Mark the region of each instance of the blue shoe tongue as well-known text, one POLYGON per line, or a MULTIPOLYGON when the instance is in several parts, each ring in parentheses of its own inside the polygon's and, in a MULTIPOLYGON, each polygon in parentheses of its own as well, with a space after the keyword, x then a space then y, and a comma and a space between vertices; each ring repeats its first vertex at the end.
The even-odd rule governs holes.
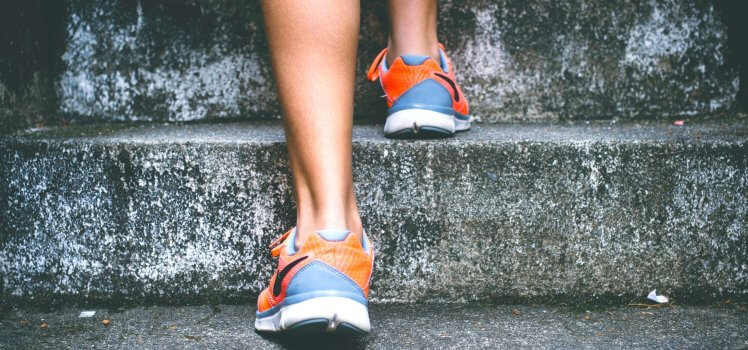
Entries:
POLYGON ((316 231, 319 236, 328 241, 343 241, 351 231, 346 229, 328 229, 324 230, 320 230, 316 231))
POLYGON ((416 55, 403 55, 401 56, 400 56, 402 60, 406 65, 413 66, 417 66, 423 64, 426 60, 430 58, 430 56, 416 55))

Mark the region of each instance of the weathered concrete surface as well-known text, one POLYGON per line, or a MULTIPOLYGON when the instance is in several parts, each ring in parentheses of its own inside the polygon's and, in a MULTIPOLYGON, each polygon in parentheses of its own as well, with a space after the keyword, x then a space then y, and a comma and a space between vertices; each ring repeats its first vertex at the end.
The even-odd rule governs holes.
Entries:
MULTIPOLYGON (((534 125, 480 125, 450 141, 395 141, 382 138, 380 125, 355 127, 355 182, 363 219, 378 249, 371 297, 378 301, 426 301, 523 298, 577 298, 584 301, 609 299, 622 300, 656 288, 682 301, 717 295, 748 295, 748 144, 748 118, 688 125, 607 123, 534 125)), ((264 287, 274 265, 266 245, 293 222, 293 204, 282 128, 274 123, 232 123, 208 125, 149 125, 126 127, 63 128, 0 139, 0 271, 3 294, 48 303, 67 298, 184 303, 252 297, 264 287)))
MULTIPOLYGON (((440 1, 440 36, 456 64, 462 86, 471 103, 473 113, 483 121, 540 121, 577 119, 581 116, 596 118, 625 118, 686 117, 734 110, 739 84, 739 60, 729 60, 728 29, 722 19, 723 13, 709 1, 651 0, 624 1, 588 0, 565 2, 549 0, 486 0, 452 1, 440 1)), ((278 116, 278 105, 269 65, 259 2, 214 1, 130 1, 88 0, 71 2, 67 22, 67 46, 62 58, 66 67, 58 79, 59 111, 66 116, 100 120, 164 120, 179 121, 209 118, 245 118, 278 116)), ((384 2, 364 1, 356 90, 357 115, 367 118, 382 119, 385 111, 378 85, 364 81, 363 73, 374 56, 386 43, 384 2)))
POLYGON ((97 309, 94 318, 78 318, 79 311, 91 308, 67 308, 46 312, 26 308, 6 311, 0 319, 0 348, 15 349, 47 348, 64 349, 98 348, 117 349, 193 349, 217 348, 226 349, 465 349, 735 349, 745 349, 748 345, 748 314, 744 305, 694 306, 679 306, 655 309, 620 307, 586 309, 519 305, 458 305, 452 304, 396 305, 372 305, 371 312, 373 331, 369 336, 362 338, 345 338, 326 336, 263 336, 253 331, 254 305, 228 305, 189 307, 157 307, 117 310, 97 309), (45 329, 38 328, 43 319, 49 326, 45 329), (109 318, 110 326, 104 326, 99 322, 109 318), (514 309, 520 310, 519 316, 512 313, 514 309))
POLYGON ((728 29, 727 35, 728 37, 728 51, 732 53, 727 57, 740 71, 740 84, 737 98, 743 111, 748 111, 748 41, 744 37, 748 31, 748 21, 743 20, 748 14, 748 2, 740 0, 715 1, 715 5, 720 13, 728 29))
POLYGON ((12 129, 20 128, 44 122, 57 116, 58 101, 55 89, 56 74, 62 71, 62 54, 65 48, 65 37, 66 7, 62 1, 24 0, 5 0, 0 2, 0 133, 12 129))

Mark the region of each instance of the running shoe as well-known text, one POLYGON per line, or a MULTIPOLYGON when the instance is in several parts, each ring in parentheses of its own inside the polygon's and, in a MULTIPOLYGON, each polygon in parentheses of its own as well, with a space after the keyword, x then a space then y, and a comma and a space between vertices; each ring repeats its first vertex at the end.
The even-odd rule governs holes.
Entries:
POLYGON ((390 67, 386 65, 386 48, 379 53, 367 72, 367 78, 372 81, 379 80, 385 94, 388 110, 384 131, 385 135, 391 137, 450 137, 457 131, 468 130, 471 125, 468 104, 456 81, 452 65, 444 52, 444 47, 439 43, 440 62, 438 62, 429 56, 415 55, 403 55, 395 58, 390 67))
POLYGON ((269 332, 291 331, 314 332, 329 332, 367 334, 371 329, 368 311, 368 294, 374 254, 371 244, 364 231, 363 242, 348 230, 320 230, 310 235, 299 249, 295 249, 296 229, 292 228, 271 244, 272 255, 278 258, 278 268, 270 280, 269 285, 259 296, 255 324, 255 330, 269 332))

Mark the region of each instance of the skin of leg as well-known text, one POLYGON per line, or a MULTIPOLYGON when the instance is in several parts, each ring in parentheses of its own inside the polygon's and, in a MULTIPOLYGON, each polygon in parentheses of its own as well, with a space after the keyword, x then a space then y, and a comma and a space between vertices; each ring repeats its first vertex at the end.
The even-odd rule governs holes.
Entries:
POLYGON ((313 1, 295 0, 263 0, 262 5, 267 35, 281 105, 297 206, 297 247, 302 246, 308 234, 321 229, 348 229, 361 238, 362 226, 354 194, 352 175, 352 126, 355 70, 360 17, 360 3, 356 1, 318 0, 313 1))
POLYGON ((430 56, 439 62, 439 57, 437 33, 437 0, 388 0, 389 18, 389 32, 387 64, 391 64, 395 58, 404 54, 410 54, 430 56))

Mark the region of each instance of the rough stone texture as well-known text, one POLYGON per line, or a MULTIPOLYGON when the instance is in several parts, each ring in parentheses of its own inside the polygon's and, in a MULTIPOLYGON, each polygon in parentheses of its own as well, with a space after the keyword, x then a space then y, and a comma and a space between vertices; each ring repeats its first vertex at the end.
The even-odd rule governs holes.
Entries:
MULTIPOLYGON (((610 2, 604 0, 556 1, 474 0, 466 1, 440 1, 440 36, 456 64, 463 89, 470 100, 473 114, 484 121, 542 121, 584 118, 683 117, 734 110, 739 83, 738 63, 729 59, 727 28, 719 12, 709 1, 647 0, 610 2)), ((279 115, 258 2, 214 1, 127 1, 89 0, 71 2, 67 28, 67 47, 62 57, 66 67, 59 79, 60 112, 69 117, 81 117, 99 120, 162 120, 181 121, 207 118, 264 117, 279 115)), ((385 114, 379 87, 362 79, 364 70, 386 42, 386 10, 383 2, 364 1, 356 90, 357 116, 379 119, 385 114)))
POLYGON ((20 128, 54 119, 57 114, 58 102, 55 87, 55 74, 63 69, 61 57, 65 43, 65 27, 66 9, 63 1, 23 0, 5 0, 0 2, 0 133, 13 129, 20 128))
POLYGON ((0 318, 0 349, 74 349, 91 348, 124 349, 357 349, 667 349, 745 349, 748 345, 748 314, 744 305, 692 306, 679 306, 656 309, 643 309, 628 307, 613 307, 587 309, 537 306, 476 304, 472 305, 396 305, 375 305, 371 306, 372 334, 363 338, 345 338, 329 336, 264 336, 253 331, 254 307, 245 305, 226 305, 191 307, 159 307, 124 309, 65 308, 48 312, 27 308, 6 311, 0 318), (77 318, 80 310, 97 310, 93 318, 77 318), (38 328, 42 318, 49 324, 46 329, 38 328), (103 318, 111 321, 109 326, 100 325, 103 318), (513 315, 514 308, 520 310, 520 315, 513 315))
POLYGON ((277 110, 275 90, 272 82, 261 18, 260 1, 243 2, 229 1, 94 1, 72 2, 68 24, 68 45, 63 57, 67 67, 60 79, 61 113, 110 120, 186 120, 254 115, 277 110))
POLYGON ((733 65, 740 70, 739 83, 739 89, 737 99, 743 111, 748 111, 748 41, 745 37, 748 32, 748 21, 743 20, 748 14, 748 2, 740 0, 724 0, 715 2, 716 9, 722 14, 723 20, 727 26, 728 30, 727 34, 728 38, 727 46, 730 53, 728 57, 728 64, 733 65))
MULTIPOLYGON (((382 138, 380 126, 357 126, 354 133, 355 183, 364 222, 378 250, 371 297, 377 301, 441 301, 520 298, 566 298, 589 301, 622 300, 656 288, 679 300, 748 294, 748 144, 748 120, 744 118, 717 122, 689 123, 681 128, 664 123, 632 124, 608 123, 536 125, 481 125, 451 140, 395 141, 382 138)), ((153 125, 122 127, 61 128, 0 139, 0 226, 0 272, 4 295, 45 303, 68 298, 184 303, 252 297, 265 286, 274 264, 266 245, 292 224, 293 208, 282 129, 275 123, 232 123, 211 125, 153 125)))

